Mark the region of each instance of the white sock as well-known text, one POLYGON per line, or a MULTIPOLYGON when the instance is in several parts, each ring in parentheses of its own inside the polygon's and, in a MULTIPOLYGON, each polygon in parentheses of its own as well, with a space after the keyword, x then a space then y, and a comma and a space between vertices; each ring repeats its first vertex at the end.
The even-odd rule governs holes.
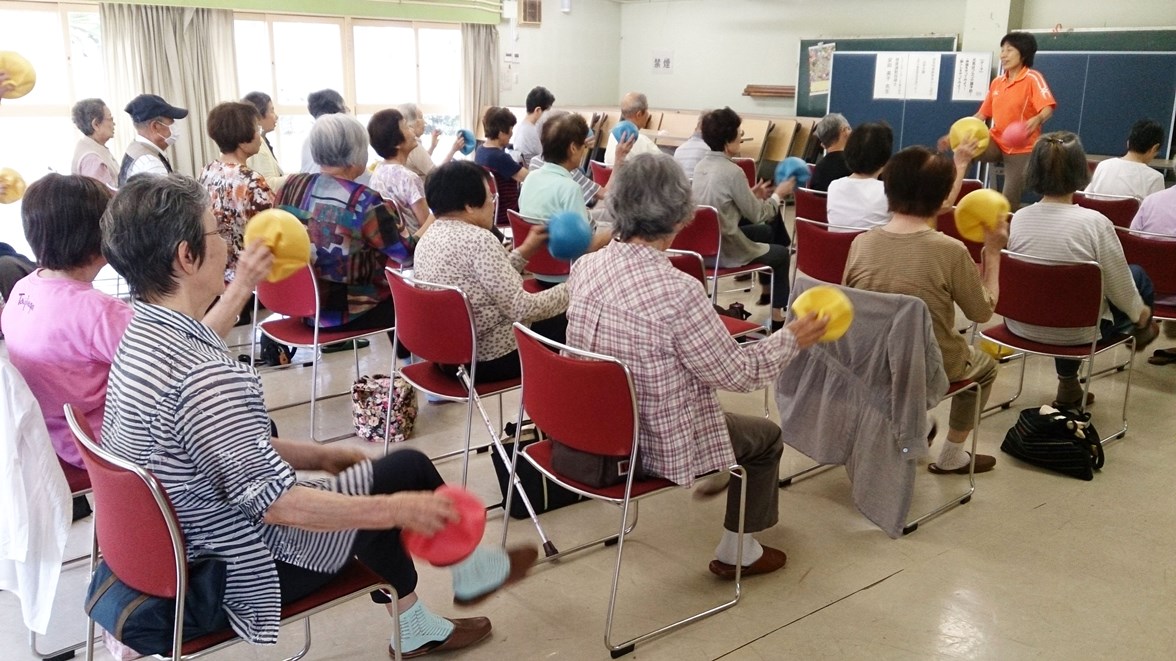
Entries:
POLYGON ((945 441, 936 464, 940 469, 949 470, 953 470, 969 464, 969 454, 963 449, 964 444, 945 441))
MULTIPOLYGON (((724 529, 721 539, 715 551, 716 559, 728 565, 736 565, 740 536, 736 533, 724 529)), ((763 554, 763 548, 757 540, 749 533, 744 533, 743 538, 743 554, 742 563, 745 568, 757 561, 763 554)))
MULTIPOLYGON (((422 601, 418 600, 415 604, 399 615, 402 644, 402 653, 412 652, 431 642, 438 642, 446 640, 454 630, 454 623, 433 613, 426 608, 422 601)), ((390 644, 395 645, 394 638, 390 644)))

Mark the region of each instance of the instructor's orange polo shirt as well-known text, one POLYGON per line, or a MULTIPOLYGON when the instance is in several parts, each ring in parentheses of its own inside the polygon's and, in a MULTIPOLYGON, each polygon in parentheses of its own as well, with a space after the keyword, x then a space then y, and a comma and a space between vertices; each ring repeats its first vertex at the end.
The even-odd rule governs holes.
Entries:
POLYGON ((1028 153, 1032 151, 1033 145, 1040 135, 1040 126, 1033 132, 1024 146, 1011 148, 1002 139, 1005 128, 1015 121, 1025 121, 1037 115, 1046 107, 1056 107, 1057 103, 1041 73, 1024 66, 1016 77, 1010 80, 1006 72, 992 81, 987 95, 980 108, 980 114, 993 119, 990 135, 1002 152, 1007 154, 1028 153))

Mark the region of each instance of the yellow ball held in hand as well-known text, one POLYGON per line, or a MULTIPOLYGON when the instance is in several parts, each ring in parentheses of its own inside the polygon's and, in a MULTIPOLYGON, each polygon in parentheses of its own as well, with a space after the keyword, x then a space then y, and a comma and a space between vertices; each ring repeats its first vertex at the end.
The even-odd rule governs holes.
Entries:
POLYGON ((15 202, 22 198, 26 188, 26 183, 18 172, 10 168, 0 168, 0 203, 7 204, 15 202))
POLYGON ((14 99, 22 97, 29 93, 36 85, 36 73, 31 63, 25 58, 17 53, 10 51, 0 51, 0 71, 4 72, 9 76, 8 80, 0 84, 0 98, 9 99, 14 99))
POLYGON ((286 279, 310 263, 311 245, 306 227, 290 212, 279 209, 268 209, 253 216, 245 226, 244 243, 247 247, 260 238, 274 255, 273 265, 266 281, 277 282, 286 279))
POLYGON ((951 126, 949 133, 949 141, 951 149, 955 150, 961 143, 971 137, 976 138, 978 152, 983 152, 989 144, 989 129, 983 121, 974 117, 966 117, 958 120, 951 126))
POLYGON ((817 285, 800 294, 792 305, 792 310, 797 317, 804 317, 811 313, 815 313, 819 319, 827 320, 826 330, 819 342, 830 342, 838 340, 847 332, 853 321, 853 305, 843 291, 837 287, 826 285, 817 285))
POLYGON ((959 202, 954 211, 956 226, 961 237, 976 243, 982 243, 985 239, 985 230, 994 228, 1011 210, 1010 204, 1003 194, 991 189, 978 189, 967 194, 959 202))

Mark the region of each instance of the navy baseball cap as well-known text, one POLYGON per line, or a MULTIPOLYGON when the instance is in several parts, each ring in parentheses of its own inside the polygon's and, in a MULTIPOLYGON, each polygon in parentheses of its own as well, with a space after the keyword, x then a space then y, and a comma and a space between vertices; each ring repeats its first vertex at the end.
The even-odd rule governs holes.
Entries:
POLYGON ((176 120, 185 118, 188 114, 188 110, 170 105, 161 96, 149 94, 143 94, 136 97, 124 108, 135 123, 142 123, 158 117, 165 117, 176 120))

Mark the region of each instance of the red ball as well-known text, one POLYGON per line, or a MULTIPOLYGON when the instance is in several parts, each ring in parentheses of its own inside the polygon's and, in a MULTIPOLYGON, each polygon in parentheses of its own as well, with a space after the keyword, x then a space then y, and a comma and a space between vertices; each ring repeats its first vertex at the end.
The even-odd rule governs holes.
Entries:
POLYGON ((1029 138, 1029 130, 1025 121, 1017 121, 1010 124, 1002 133, 1002 137, 1007 146, 1014 148, 1020 148, 1027 145, 1029 138))
POLYGON ((469 556, 482 540, 486 523, 485 507, 481 500, 470 491, 455 486, 443 485, 434 492, 451 498, 460 518, 431 536, 405 529, 401 534, 401 539, 406 550, 412 555, 438 567, 453 565, 469 556))

